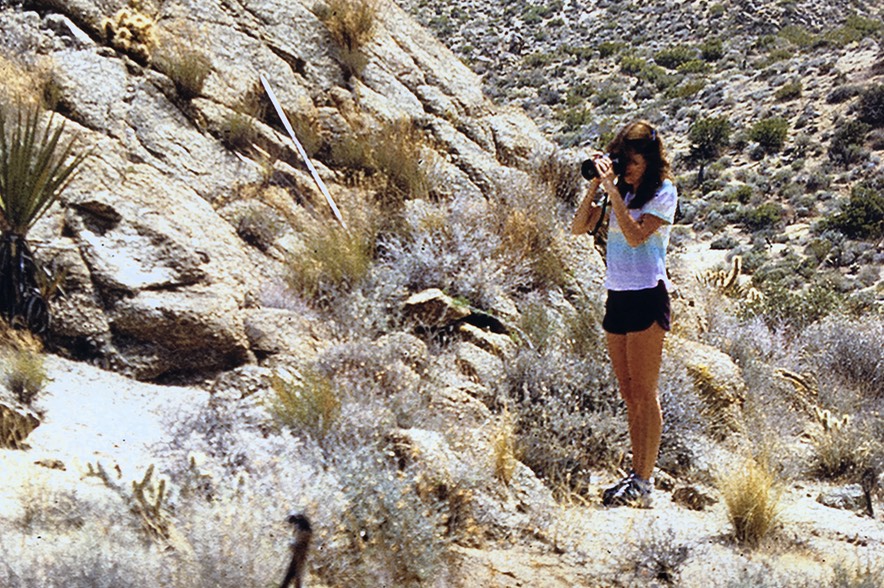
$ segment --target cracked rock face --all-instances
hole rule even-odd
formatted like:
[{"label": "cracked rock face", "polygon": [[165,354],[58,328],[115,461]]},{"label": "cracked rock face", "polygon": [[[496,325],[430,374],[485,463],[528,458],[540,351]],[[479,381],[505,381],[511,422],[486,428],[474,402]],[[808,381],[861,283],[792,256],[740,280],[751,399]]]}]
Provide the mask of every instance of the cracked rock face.
[{"label": "cracked rock face", "polygon": [[[130,6],[122,0],[39,0],[40,12],[0,3],[0,55],[28,72],[45,71],[57,95],[56,120],[66,119],[66,136],[77,135],[78,144],[93,151],[63,198],[34,228],[28,237],[41,243],[39,258],[62,275],[65,296],[53,302],[53,346],[82,359],[98,360],[145,380],[182,372],[231,369],[269,350],[257,348],[245,325],[259,303],[262,287],[284,273],[270,235],[260,249],[237,234],[237,220],[223,208],[240,197],[239,188],[261,184],[264,171],[252,153],[233,153],[221,139],[225,121],[259,85],[258,74],[263,73],[292,117],[316,118],[329,141],[405,118],[414,122],[428,137],[442,196],[480,200],[501,181],[524,177],[533,156],[552,147],[522,112],[494,106],[482,95],[480,78],[393,3],[384,3],[373,40],[365,47],[366,67],[358,77],[346,77],[330,35],[314,12],[314,1],[262,1],[246,5],[208,0],[185,3],[174,1],[143,9],[150,24],[148,50],[160,55],[168,38],[201,49],[212,65],[199,96],[186,101],[151,58],[108,40],[104,22]],[[257,145],[278,157],[274,168],[288,180],[290,202],[314,198],[317,191],[271,110],[255,120]],[[337,176],[321,158],[314,161],[327,183],[334,184]]]}]

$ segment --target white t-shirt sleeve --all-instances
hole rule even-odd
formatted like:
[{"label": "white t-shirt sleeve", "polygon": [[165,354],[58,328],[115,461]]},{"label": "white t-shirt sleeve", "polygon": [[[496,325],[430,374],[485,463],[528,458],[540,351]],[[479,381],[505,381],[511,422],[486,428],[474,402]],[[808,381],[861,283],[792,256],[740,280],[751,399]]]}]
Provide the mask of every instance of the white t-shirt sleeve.
[{"label": "white t-shirt sleeve", "polygon": [[671,225],[674,221],[677,205],[677,189],[671,181],[666,180],[658,190],[654,197],[642,208],[642,214],[650,214],[660,218]]}]

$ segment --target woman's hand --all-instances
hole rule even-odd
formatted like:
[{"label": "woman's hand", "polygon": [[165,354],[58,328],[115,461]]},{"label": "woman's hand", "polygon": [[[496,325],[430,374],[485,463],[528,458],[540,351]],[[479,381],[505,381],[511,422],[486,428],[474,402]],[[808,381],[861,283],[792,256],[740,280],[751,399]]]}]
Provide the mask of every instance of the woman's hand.
[{"label": "woman's hand", "polygon": [[613,167],[613,163],[608,155],[604,154],[599,154],[592,157],[599,175],[600,180],[602,185],[606,191],[610,192],[610,188],[614,188],[614,181],[616,177]]}]

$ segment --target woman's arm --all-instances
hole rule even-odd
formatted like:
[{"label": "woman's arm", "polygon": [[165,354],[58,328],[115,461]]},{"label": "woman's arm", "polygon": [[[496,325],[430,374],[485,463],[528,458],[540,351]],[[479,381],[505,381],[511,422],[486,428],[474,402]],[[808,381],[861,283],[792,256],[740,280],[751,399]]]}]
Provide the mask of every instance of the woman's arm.
[{"label": "woman's arm", "polygon": [[601,157],[597,163],[602,186],[610,198],[613,213],[622,232],[629,246],[636,247],[643,243],[661,226],[667,222],[655,215],[645,214],[637,220],[632,218],[620,192],[614,182],[615,176],[611,162],[607,157]]},{"label": "woman's arm", "polygon": [[579,235],[590,231],[597,223],[601,214],[601,207],[595,204],[593,200],[597,192],[600,182],[598,178],[591,180],[589,188],[580,205],[575,215],[571,225],[571,233],[574,235]]},{"label": "woman's arm", "polygon": [[611,200],[613,213],[616,217],[619,226],[628,244],[632,247],[637,247],[643,243],[661,226],[666,223],[665,219],[649,214],[644,214],[637,220],[630,215],[623,199],[615,185],[611,184],[614,193],[606,187]]}]

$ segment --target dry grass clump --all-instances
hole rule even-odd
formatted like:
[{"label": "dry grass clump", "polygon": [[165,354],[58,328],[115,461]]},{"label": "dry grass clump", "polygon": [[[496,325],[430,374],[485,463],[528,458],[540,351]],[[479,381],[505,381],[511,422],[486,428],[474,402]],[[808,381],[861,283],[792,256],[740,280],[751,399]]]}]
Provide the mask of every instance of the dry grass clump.
[{"label": "dry grass clump", "polygon": [[211,72],[212,66],[210,57],[201,47],[205,44],[195,32],[185,26],[182,26],[165,31],[158,38],[153,55],[153,61],[157,68],[172,80],[179,95],[186,100],[190,100],[201,95],[206,80]]},{"label": "dry grass clump", "polygon": [[513,419],[508,409],[506,408],[495,425],[492,434],[492,458],[495,477],[504,483],[508,485],[513,478],[519,458],[517,454],[515,430]]},{"label": "dry grass clump", "polygon": [[835,563],[833,577],[829,586],[832,588],[877,588],[884,585],[884,567],[879,562],[876,564],[869,563],[852,566],[849,566],[842,562]]},{"label": "dry grass clump", "polygon": [[39,105],[52,107],[57,100],[57,96],[52,95],[58,88],[52,84],[51,66],[43,62],[36,68],[27,66],[0,54],[0,78],[4,82],[0,89],[0,112],[15,106],[22,106],[27,108]]},{"label": "dry grass clump", "polygon": [[6,387],[20,403],[30,406],[39,393],[45,388],[48,378],[44,365],[44,358],[42,354],[36,351],[28,350],[15,350],[4,352],[0,358],[3,364],[2,372],[3,382]]},{"label": "dry grass clump", "polygon": [[740,465],[717,476],[716,484],[723,496],[728,512],[728,519],[733,527],[734,537],[740,544],[752,547],[757,546],[768,534],[777,522],[782,489],[774,473],[765,459],[756,459],[748,458]]},{"label": "dry grass clump", "polygon": [[330,220],[308,219],[296,227],[303,241],[303,249],[290,255],[287,282],[291,289],[321,306],[327,305],[337,296],[355,287],[369,272],[375,255],[377,231],[371,216],[359,218],[355,215],[348,220],[348,230]]},{"label": "dry grass clump", "polygon": [[635,580],[644,584],[660,582],[664,585],[677,585],[681,569],[691,554],[691,547],[678,539],[674,529],[670,528],[663,530],[651,527],[630,544],[621,556],[621,561],[624,567],[634,575]]},{"label": "dry grass clump", "polygon": [[365,57],[361,50],[371,39],[375,32],[378,16],[378,0],[327,0],[318,15],[325,24],[340,52],[340,60],[346,75],[358,75],[364,69],[366,62]]},{"label": "dry grass clump", "polygon": [[822,478],[837,479],[847,476],[857,476],[870,465],[876,453],[881,453],[882,449],[880,442],[876,440],[870,426],[859,419],[846,415],[835,416],[829,410],[818,410],[819,422],[813,423],[809,438],[814,451],[814,458],[811,464],[811,471]]},{"label": "dry grass clump", "polygon": [[270,408],[276,419],[284,426],[300,434],[306,433],[319,441],[323,440],[335,425],[341,411],[341,396],[331,379],[315,370],[308,369],[301,372],[297,378],[287,378],[275,373],[270,383],[275,395]]},{"label": "dry grass clump", "polygon": [[500,244],[496,254],[508,260],[514,265],[525,263],[531,270],[533,286],[541,288],[561,287],[565,285],[568,273],[564,261],[564,235],[556,215],[557,205],[549,191],[542,186],[509,186],[506,197],[499,198],[494,204],[493,213],[496,230],[500,236]]}]

